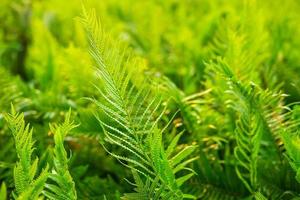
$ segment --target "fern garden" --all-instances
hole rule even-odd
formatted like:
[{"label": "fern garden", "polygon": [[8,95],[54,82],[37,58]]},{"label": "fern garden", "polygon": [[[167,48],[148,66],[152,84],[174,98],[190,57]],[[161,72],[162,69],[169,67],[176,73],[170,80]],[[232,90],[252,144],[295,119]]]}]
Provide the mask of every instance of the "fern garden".
[{"label": "fern garden", "polygon": [[31,0],[1,0],[0,5],[0,200],[116,200],[175,200],[192,199],[215,200],[300,200],[300,194],[300,25],[300,2],[296,0],[275,1],[243,0],[149,0],[145,1],[123,0],[76,0],[72,1],[50,0],[45,1]]}]

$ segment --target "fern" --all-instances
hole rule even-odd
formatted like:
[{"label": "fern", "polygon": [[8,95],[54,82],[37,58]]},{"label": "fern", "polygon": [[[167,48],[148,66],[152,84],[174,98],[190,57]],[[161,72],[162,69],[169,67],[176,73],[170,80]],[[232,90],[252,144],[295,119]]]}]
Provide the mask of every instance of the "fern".
[{"label": "fern", "polygon": [[157,177],[153,180],[150,180],[148,177],[144,183],[140,176],[137,172],[133,170],[132,173],[134,177],[134,179],[137,185],[136,190],[135,188],[136,193],[131,193],[125,194],[122,198],[122,199],[127,200],[143,200],[152,199],[156,200],[161,199],[168,199],[171,195],[172,197],[172,191],[166,192],[168,193],[163,193],[165,189],[166,186],[164,185],[159,185],[159,177]]},{"label": "fern", "polygon": [[[148,190],[149,193],[163,188],[157,198],[164,198],[166,195],[173,199],[182,199],[183,195],[179,188],[187,180],[191,177],[191,174],[176,179],[175,174],[185,168],[189,161],[181,162],[195,150],[195,146],[188,146],[179,153],[168,158],[164,149],[162,141],[162,135],[165,129],[158,129],[158,122],[163,115],[165,109],[159,112],[162,102],[161,97],[152,93],[152,89],[146,80],[136,80],[136,71],[142,64],[135,58],[127,54],[122,50],[120,45],[112,41],[104,32],[97,20],[94,12],[88,13],[84,10],[83,22],[85,26],[89,41],[91,54],[97,66],[99,79],[102,84],[102,88],[96,86],[97,91],[101,94],[102,100],[89,99],[96,104],[102,113],[97,115],[97,117],[104,131],[105,138],[102,142],[103,147],[123,164],[142,175],[148,181],[152,182],[158,178],[155,190]],[[107,146],[109,144],[117,146],[126,151],[126,155],[121,155],[110,151]],[[124,196],[128,199],[135,196],[139,196],[140,194]],[[168,150],[171,154],[175,146]],[[144,185],[138,185],[138,188],[144,188]]]},{"label": "fern", "polygon": [[195,132],[199,132],[200,130],[201,116],[201,112],[202,106],[208,104],[208,100],[201,99],[201,97],[207,94],[212,90],[210,89],[206,90],[202,92],[195,93],[190,95],[187,95],[174,84],[171,80],[166,77],[163,77],[162,80],[159,80],[159,83],[164,90],[165,92],[165,96],[168,98],[172,97],[173,98],[175,102],[177,107],[179,107],[181,114],[183,118],[183,124],[187,127],[188,131],[192,133]]},{"label": "fern", "polygon": [[6,114],[5,118],[10,128],[15,141],[15,146],[19,161],[16,164],[14,171],[14,180],[16,189],[15,198],[24,200],[28,199],[38,199],[44,187],[46,181],[48,177],[48,166],[39,174],[37,174],[38,158],[32,161],[32,155],[34,148],[33,149],[34,142],[32,138],[33,129],[30,129],[29,124],[25,125],[24,115],[16,112],[13,106],[12,106],[10,114]]},{"label": "fern", "polygon": [[50,130],[54,135],[54,140],[55,144],[54,151],[54,168],[49,176],[53,183],[46,183],[46,189],[47,189],[44,193],[46,197],[52,200],[76,200],[77,196],[74,182],[70,173],[68,169],[68,162],[67,153],[64,147],[63,143],[66,136],[71,130],[77,126],[74,122],[70,121],[71,109],[66,115],[64,123],[60,125],[50,125]]},{"label": "fern", "polygon": [[[275,1],[239,0],[232,1],[216,0],[187,1],[169,0],[159,1],[109,0],[105,1],[91,0],[84,2],[85,7],[93,7],[94,11],[83,10],[82,16],[78,18],[82,9],[78,1],[59,1],[1,0],[0,9],[0,200],[9,199],[39,200],[76,199],[172,200],[191,199],[220,200],[266,200],[294,200],[300,198],[300,107],[298,102],[300,98],[300,61],[299,56],[300,36],[300,5],[298,0]],[[101,15],[103,24],[98,21],[96,12]],[[11,103],[15,109],[8,115]],[[70,107],[73,111],[68,113]]]},{"label": "fern", "polygon": [[293,128],[296,125],[290,121],[285,121],[288,117],[290,113],[284,114],[280,113],[284,107],[280,105],[282,95],[280,94],[273,93],[267,90],[266,91],[262,90],[253,84],[246,86],[237,80],[225,62],[220,59],[215,69],[221,73],[226,77],[230,89],[228,92],[232,97],[228,102],[230,107],[237,111],[238,117],[236,124],[235,136],[237,145],[235,149],[235,156],[238,161],[236,169],[237,174],[249,191],[253,194],[259,190],[259,187],[257,171],[257,163],[259,155],[261,139],[263,135],[273,134],[277,135],[281,126],[287,129]]}]

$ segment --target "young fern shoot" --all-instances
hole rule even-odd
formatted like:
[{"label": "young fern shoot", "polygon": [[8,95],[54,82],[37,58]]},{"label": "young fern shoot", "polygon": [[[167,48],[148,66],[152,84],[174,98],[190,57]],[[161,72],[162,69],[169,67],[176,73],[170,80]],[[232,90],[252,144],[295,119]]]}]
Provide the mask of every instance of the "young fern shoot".
[{"label": "young fern shoot", "polygon": [[5,118],[11,131],[15,141],[15,146],[17,154],[19,160],[16,164],[14,171],[14,175],[15,189],[14,198],[21,200],[34,200],[38,199],[41,194],[48,176],[48,166],[39,174],[37,174],[38,162],[39,162],[37,157],[33,162],[32,157],[33,149],[34,142],[32,138],[33,129],[27,124],[26,126],[24,119],[24,114],[20,114],[16,112],[13,106],[11,108],[11,113],[5,115]]},{"label": "young fern shoot", "polygon": [[47,198],[51,200],[76,200],[77,196],[74,182],[70,173],[68,169],[68,156],[63,143],[66,136],[71,130],[77,126],[73,121],[70,121],[71,109],[66,115],[64,123],[58,125],[54,124],[50,124],[50,130],[54,135],[54,140],[55,144],[54,151],[54,168],[50,174],[49,178],[52,182],[46,184],[46,190],[44,193]]}]

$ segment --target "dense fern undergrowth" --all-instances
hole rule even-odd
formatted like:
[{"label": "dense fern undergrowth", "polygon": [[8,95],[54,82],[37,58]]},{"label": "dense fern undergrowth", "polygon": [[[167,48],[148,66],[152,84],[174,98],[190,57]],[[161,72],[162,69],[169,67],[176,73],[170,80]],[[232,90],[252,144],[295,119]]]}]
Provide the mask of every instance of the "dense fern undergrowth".
[{"label": "dense fern undergrowth", "polygon": [[112,200],[116,199],[131,200],[170,200],[193,199],[216,200],[267,200],[300,200],[300,38],[300,2],[296,0],[275,1],[243,0],[150,0],[146,1],[124,0],[99,0],[73,1],[51,0],[44,1],[30,0],[1,0],[0,5],[0,200],[16,199],[21,200],[49,199],[54,200]]}]

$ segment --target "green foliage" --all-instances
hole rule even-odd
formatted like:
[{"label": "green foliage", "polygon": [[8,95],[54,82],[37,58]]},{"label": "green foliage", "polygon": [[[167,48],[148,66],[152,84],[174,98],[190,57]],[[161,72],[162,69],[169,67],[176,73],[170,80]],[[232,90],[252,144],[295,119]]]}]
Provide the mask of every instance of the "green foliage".
[{"label": "green foliage", "polygon": [[7,191],[5,182],[3,182],[0,189],[0,200],[6,200],[7,196]]},{"label": "green foliage", "polygon": [[40,1],[26,0],[1,0],[0,9],[0,199],[69,199],[108,200],[121,199],[130,200],[151,199],[162,200],[201,199],[210,200],[271,199],[294,200],[300,198],[300,112],[299,105],[300,41],[299,36],[300,5],[298,0],[273,1],[241,0],[226,1],[222,0],[166,0],[162,1],[110,0],[67,1],[55,0]]},{"label": "green foliage", "polygon": [[299,159],[300,161],[299,152],[299,142],[300,142],[299,138],[298,133],[289,133],[285,131],[282,133],[282,135],[286,150],[287,150],[287,154],[289,157],[289,161],[293,169],[296,173],[296,178],[299,183],[300,181],[300,172]]}]

